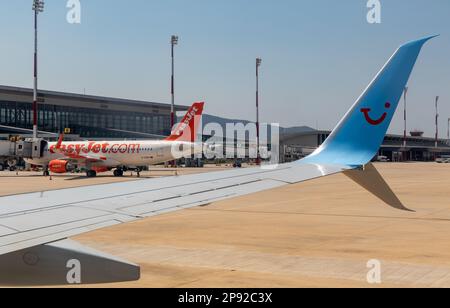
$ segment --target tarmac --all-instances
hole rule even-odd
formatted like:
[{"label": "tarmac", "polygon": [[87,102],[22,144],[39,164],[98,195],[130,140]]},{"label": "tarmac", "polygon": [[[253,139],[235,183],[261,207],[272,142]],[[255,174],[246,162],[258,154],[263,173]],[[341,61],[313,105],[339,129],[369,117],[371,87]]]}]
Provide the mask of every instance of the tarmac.
[{"label": "tarmac", "polygon": [[[73,238],[83,244],[141,265],[142,278],[138,282],[98,285],[102,287],[183,287],[191,288],[216,287],[450,287],[450,165],[431,163],[381,163],[375,165],[406,206],[416,212],[405,212],[390,208],[361,188],[343,175],[337,175],[247,196],[214,203],[208,206],[180,211],[97,231]],[[94,179],[86,179],[77,175],[53,176],[52,181],[35,173],[22,173],[0,172],[0,195],[28,192],[122,181],[139,180],[131,177],[115,178],[108,174]],[[217,167],[201,169],[154,169],[142,177],[172,176],[186,173],[216,171]],[[366,278],[370,270],[367,265],[371,259],[381,262],[381,284],[370,284]]]}]

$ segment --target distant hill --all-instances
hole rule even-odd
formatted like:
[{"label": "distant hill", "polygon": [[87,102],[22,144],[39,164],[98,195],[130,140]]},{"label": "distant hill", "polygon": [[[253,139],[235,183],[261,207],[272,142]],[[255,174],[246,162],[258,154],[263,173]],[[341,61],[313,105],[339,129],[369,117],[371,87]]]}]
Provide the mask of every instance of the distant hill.
[{"label": "distant hill", "polygon": [[203,116],[203,125],[206,125],[210,123],[217,123],[221,125],[223,127],[225,127],[227,123],[242,123],[245,125],[252,122],[249,122],[251,121],[232,119],[229,119],[211,115],[205,114]]},{"label": "distant hill", "polygon": [[[210,115],[205,114],[204,116],[203,114],[203,124],[204,126],[210,123],[218,123],[223,129],[225,131],[227,122],[228,123],[242,123],[246,125],[253,122],[245,120],[229,119],[216,116]],[[280,136],[308,132],[312,132],[317,130],[307,126],[299,126],[297,127],[290,127],[286,128],[284,127],[280,127]]]},{"label": "distant hill", "polygon": [[307,126],[298,126],[298,127],[280,128],[280,135],[286,135],[302,133],[309,132],[313,132],[317,130]]}]

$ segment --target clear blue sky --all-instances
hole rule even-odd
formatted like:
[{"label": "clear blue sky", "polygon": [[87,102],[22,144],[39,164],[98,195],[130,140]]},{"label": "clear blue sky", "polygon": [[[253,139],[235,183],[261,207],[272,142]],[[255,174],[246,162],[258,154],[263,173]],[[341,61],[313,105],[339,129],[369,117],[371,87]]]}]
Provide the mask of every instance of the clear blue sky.
[{"label": "clear blue sky", "polygon": [[[82,25],[71,25],[66,22],[66,0],[46,0],[46,11],[40,17],[40,88],[81,93],[85,87],[88,94],[169,102],[170,55],[169,40],[171,33],[180,35],[180,45],[176,48],[177,66],[177,103],[187,105],[196,100],[206,100],[208,113],[232,118],[254,119],[254,63],[257,56],[263,57],[261,84],[262,120],[269,122],[278,122],[285,126],[302,125],[330,129],[334,126],[399,44],[430,34],[442,34],[425,48],[410,82],[410,128],[424,129],[429,136],[434,134],[433,100],[435,95],[441,95],[441,133],[446,133],[446,120],[450,115],[450,0],[382,0],[382,25],[369,25],[366,20],[366,0],[220,0],[82,0]],[[0,17],[0,84],[28,87],[32,87],[32,55],[33,41],[31,0],[10,1],[0,0]],[[402,115],[399,111],[390,131],[398,133],[402,131]]]}]

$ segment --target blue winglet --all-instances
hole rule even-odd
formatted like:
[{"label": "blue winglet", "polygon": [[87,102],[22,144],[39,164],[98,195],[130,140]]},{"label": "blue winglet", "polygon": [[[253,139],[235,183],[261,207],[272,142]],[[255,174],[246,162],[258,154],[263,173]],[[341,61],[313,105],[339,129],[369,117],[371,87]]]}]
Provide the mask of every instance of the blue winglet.
[{"label": "blue winglet", "polygon": [[436,36],[432,36],[405,44],[398,49],[337,126],[321,147],[308,157],[301,161],[303,163],[336,164],[352,166],[362,166],[371,161],[378,151],[383,141],[404,90],[422,47],[428,41]]}]

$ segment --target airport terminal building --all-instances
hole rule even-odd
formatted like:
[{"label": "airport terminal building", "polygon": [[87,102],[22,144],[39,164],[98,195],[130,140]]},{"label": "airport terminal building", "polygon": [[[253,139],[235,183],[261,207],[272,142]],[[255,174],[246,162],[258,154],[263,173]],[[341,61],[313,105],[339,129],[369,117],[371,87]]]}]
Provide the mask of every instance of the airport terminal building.
[{"label": "airport terminal building", "polygon": [[[379,151],[378,155],[385,156],[388,160],[393,162],[412,161],[432,161],[444,155],[450,155],[450,140],[444,139],[439,139],[436,147],[435,138],[429,138],[421,136],[408,136],[406,140],[406,147],[404,147],[404,137],[399,135],[387,134]],[[297,160],[310,154],[321,145],[322,145],[332,132],[328,131],[318,131],[314,130],[281,136],[280,141],[280,162],[287,162]]]},{"label": "airport terminal building", "polygon": [[[170,105],[161,103],[76,94],[40,90],[38,97],[38,127],[42,134],[65,132],[73,136],[92,139],[105,138],[116,138],[120,139],[129,138],[155,138],[170,135]],[[0,86],[0,135],[22,135],[31,134],[33,123],[32,109],[33,93],[32,89],[5,86]],[[182,106],[176,106],[176,111],[185,111],[188,107]]]}]

